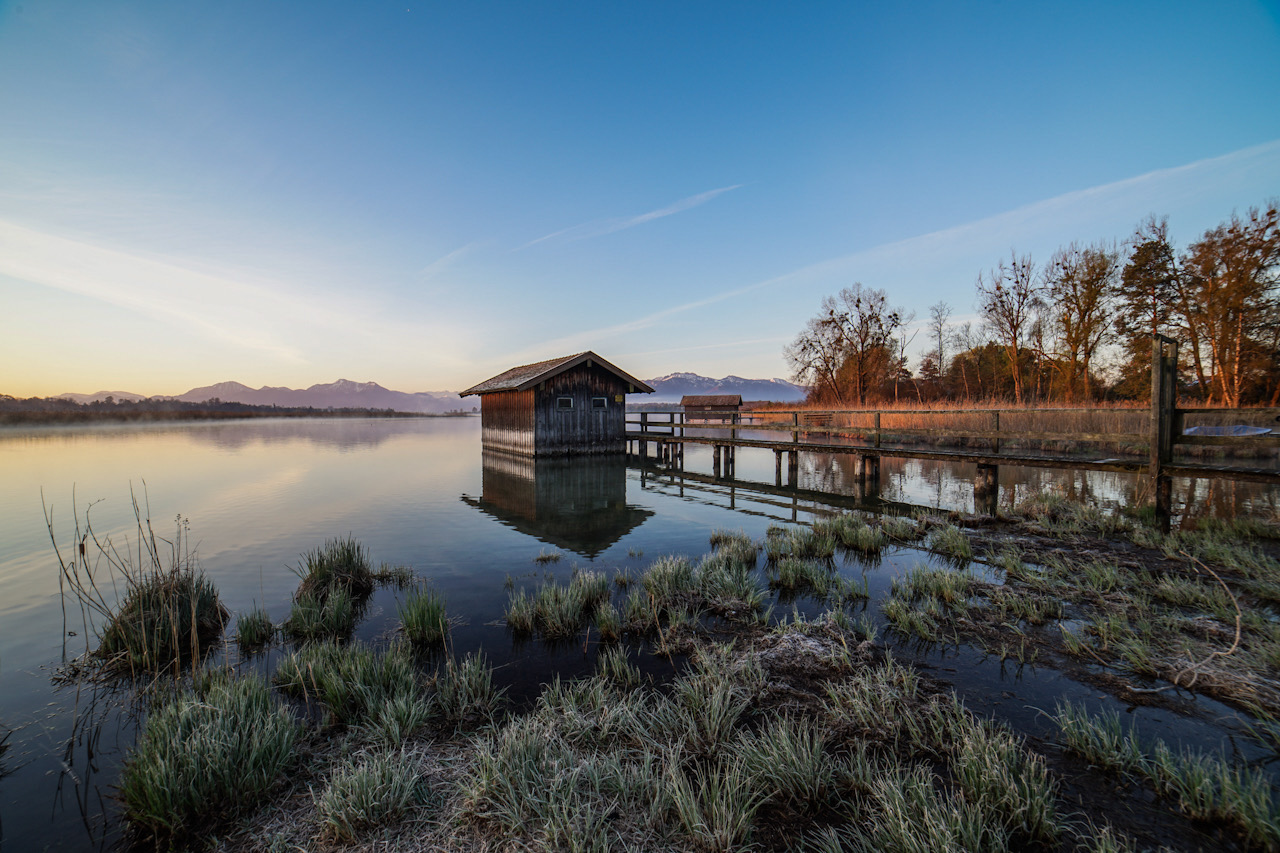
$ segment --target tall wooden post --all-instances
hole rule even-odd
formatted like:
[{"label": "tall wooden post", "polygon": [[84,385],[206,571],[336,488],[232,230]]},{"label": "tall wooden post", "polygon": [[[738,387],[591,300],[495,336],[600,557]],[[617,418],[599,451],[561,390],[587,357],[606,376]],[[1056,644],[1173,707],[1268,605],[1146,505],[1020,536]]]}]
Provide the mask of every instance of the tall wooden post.
[{"label": "tall wooden post", "polygon": [[718,479],[721,477],[721,446],[717,444],[718,445],[713,445],[713,476]]},{"label": "tall wooden post", "polygon": [[993,432],[996,434],[992,442],[992,448],[994,453],[998,454],[1000,451],[1000,441],[999,437],[1000,427],[1000,413],[998,410],[993,412]]},{"label": "tall wooden post", "polygon": [[874,426],[875,430],[874,441],[874,445],[877,449],[881,447],[881,416],[880,412],[876,412],[874,416]]},{"label": "tall wooden post", "polygon": [[1171,483],[1163,468],[1172,461],[1173,435],[1175,422],[1177,390],[1177,341],[1156,333],[1152,342],[1152,382],[1150,424],[1150,473],[1155,491],[1156,517],[1162,531],[1167,533],[1170,527],[1171,507]]},{"label": "tall wooden post", "polygon": [[[638,452],[641,464],[644,464],[647,459],[647,443],[642,437],[638,442]],[[648,425],[648,412],[640,412],[640,432],[642,436],[647,433]]]}]

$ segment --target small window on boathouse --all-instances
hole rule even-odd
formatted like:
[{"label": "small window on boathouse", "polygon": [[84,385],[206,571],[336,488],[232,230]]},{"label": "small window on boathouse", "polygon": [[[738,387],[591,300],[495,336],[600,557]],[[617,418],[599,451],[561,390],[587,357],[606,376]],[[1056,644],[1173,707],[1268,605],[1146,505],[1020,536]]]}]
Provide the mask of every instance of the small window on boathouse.
[{"label": "small window on boathouse", "polygon": [[573,409],[573,398],[569,396],[559,396],[557,399],[556,406],[557,410],[569,410]]},{"label": "small window on boathouse", "polygon": [[591,403],[593,409],[603,409],[607,408],[607,397],[593,397]]}]

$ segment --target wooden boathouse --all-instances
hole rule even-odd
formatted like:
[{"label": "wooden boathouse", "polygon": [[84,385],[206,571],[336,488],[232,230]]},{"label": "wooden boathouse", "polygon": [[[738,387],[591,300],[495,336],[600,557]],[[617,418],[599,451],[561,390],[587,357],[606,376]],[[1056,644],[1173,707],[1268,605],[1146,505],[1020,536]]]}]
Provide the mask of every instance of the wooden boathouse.
[{"label": "wooden boathouse", "polygon": [[462,392],[459,396],[479,395],[481,403],[482,444],[485,451],[495,450],[533,457],[590,454],[623,454],[626,449],[625,403],[627,393],[653,393],[654,389],[594,353],[589,351],[510,369]]},{"label": "wooden boathouse", "polygon": [[742,395],[684,395],[679,406],[688,418],[706,418],[710,416],[719,419],[725,419],[740,411],[742,404]]}]

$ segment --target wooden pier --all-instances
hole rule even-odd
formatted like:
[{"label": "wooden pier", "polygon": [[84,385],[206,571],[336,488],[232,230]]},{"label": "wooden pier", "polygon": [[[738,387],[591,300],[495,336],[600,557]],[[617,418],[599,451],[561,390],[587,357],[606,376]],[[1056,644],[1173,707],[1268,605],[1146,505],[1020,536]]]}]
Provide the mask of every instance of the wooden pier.
[{"label": "wooden pier", "polygon": [[[676,410],[630,412],[627,416],[627,450],[640,462],[683,472],[685,444],[706,445],[712,447],[712,480],[734,480],[737,450],[745,448],[769,450],[775,454],[775,488],[797,489],[800,453],[855,456],[857,482],[871,494],[877,493],[882,457],[923,459],[976,464],[974,491],[977,511],[994,514],[1000,465],[1149,474],[1155,486],[1156,515],[1163,526],[1169,525],[1172,477],[1223,478],[1280,485],[1280,468],[1174,461],[1174,449],[1180,445],[1216,445],[1228,447],[1280,448],[1280,436],[1189,436],[1182,434],[1186,415],[1264,418],[1271,422],[1280,421],[1280,409],[1178,409],[1175,404],[1177,343],[1162,337],[1153,341],[1153,391],[1150,412],[1134,411],[1149,427],[1144,433],[1012,431],[1001,429],[1000,415],[1020,417],[1039,414],[1065,421],[1068,413],[1095,413],[1106,410],[1076,408],[936,410],[754,410],[711,419]],[[1079,446],[1148,446],[1147,455],[1104,456],[1099,450],[1056,453],[1010,451],[1009,443],[1024,442],[1067,442]],[[924,417],[963,415],[986,419],[987,429],[906,428],[882,423],[886,419],[913,415]],[[870,425],[849,425],[854,416]]]}]

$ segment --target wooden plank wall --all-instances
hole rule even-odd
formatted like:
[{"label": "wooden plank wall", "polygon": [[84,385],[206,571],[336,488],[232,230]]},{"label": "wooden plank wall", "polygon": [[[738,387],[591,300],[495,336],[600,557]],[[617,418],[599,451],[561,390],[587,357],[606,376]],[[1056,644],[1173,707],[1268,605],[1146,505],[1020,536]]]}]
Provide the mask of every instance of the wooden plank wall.
[{"label": "wooden plank wall", "polygon": [[[537,393],[534,417],[537,455],[611,454],[625,452],[625,395],[629,387],[611,373],[597,366],[584,365],[550,378]],[[557,397],[572,397],[573,409],[564,410],[557,408]],[[605,397],[605,409],[592,409],[592,397]]]},{"label": "wooden plank wall", "polygon": [[534,407],[535,391],[505,391],[481,395],[482,447],[530,456],[535,454],[534,431]]}]

